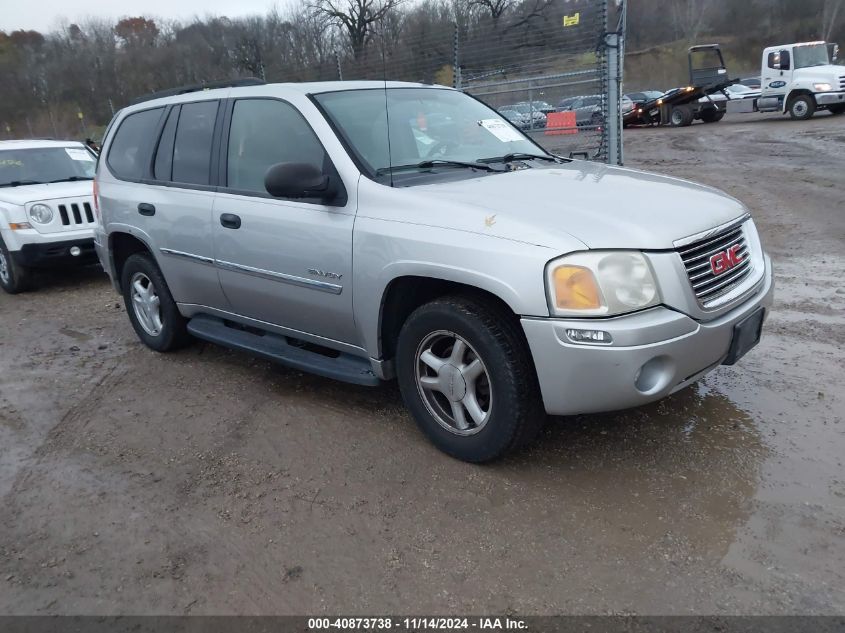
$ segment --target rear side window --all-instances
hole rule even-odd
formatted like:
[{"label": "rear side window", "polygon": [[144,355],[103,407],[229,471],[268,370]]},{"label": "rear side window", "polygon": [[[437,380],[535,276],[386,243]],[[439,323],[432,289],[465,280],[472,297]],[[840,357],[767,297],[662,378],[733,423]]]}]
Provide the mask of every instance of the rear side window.
[{"label": "rear side window", "polygon": [[131,114],[122,121],[109,148],[107,159],[107,163],[110,169],[116,177],[126,180],[139,180],[144,176],[148,163],[151,139],[155,136],[156,128],[164,108],[156,108]]},{"label": "rear side window", "polygon": [[215,123],[218,107],[217,101],[182,104],[176,129],[172,166],[172,182],[201,185],[209,185],[210,163]]},{"label": "rear side window", "polygon": [[282,101],[266,99],[247,99],[237,101],[234,107],[229,138],[227,159],[228,187],[237,190],[265,193],[264,178],[268,169],[275,164],[286,162],[308,163],[322,170],[326,169],[326,154],[320,142],[302,115],[292,106]]}]

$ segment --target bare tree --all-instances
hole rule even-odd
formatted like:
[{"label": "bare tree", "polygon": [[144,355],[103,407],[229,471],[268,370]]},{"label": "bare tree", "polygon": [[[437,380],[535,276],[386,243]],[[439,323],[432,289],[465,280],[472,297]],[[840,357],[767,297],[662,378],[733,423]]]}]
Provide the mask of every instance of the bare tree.
[{"label": "bare tree", "polygon": [[678,38],[693,41],[699,36],[706,26],[712,6],[714,0],[679,0],[671,4],[672,12],[672,16]]},{"label": "bare tree", "polygon": [[837,25],[838,19],[840,14],[840,10],[843,4],[843,0],[824,0],[822,15],[822,36],[825,41],[830,41],[833,35],[834,30]]},{"label": "bare tree", "polygon": [[479,10],[490,17],[492,21],[494,29],[497,29],[501,18],[514,4],[514,0],[470,0],[469,4],[470,8]]},{"label": "bare tree", "polygon": [[372,38],[374,26],[402,4],[405,0],[345,0],[342,5],[340,0],[317,0],[311,7],[316,14],[322,16],[345,31],[347,36],[355,59],[359,60],[363,58],[367,45]]}]

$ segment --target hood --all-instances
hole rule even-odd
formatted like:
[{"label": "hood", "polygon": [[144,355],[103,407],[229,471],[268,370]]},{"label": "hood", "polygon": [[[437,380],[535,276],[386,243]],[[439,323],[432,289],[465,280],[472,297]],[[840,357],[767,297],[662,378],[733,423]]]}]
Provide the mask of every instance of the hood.
[{"label": "hood", "polygon": [[[649,250],[674,249],[674,241],[711,229],[740,217],[748,211],[739,201],[718,190],[678,179],[582,161],[550,168],[530,169],[454,182],[419,186],[410,190],[429,199],[429,221],[446,227],[478,232],[552,248],[570,248],[574,238],[591,249],[626,248]],[[480,213],[456,213],[455,204],[475,209]]]},{"label": "hood", "polygon": [[26,185],[15,187],[6,187],[0,188],[0,201],[21,206],[33,202],[39,202],[67,198],[75,198],[87,196],[92,196],[93,190],[92,181],[79,181],[37,185]]},{"label": "hood", "polygon": [[845,77],[845,67],[827,64],[823,66],[814,66],[795,70],[793,77],[805,81],[813,81],[821,83],[831,83],[833,89],[836,90],[840,87],[839,80]]}]

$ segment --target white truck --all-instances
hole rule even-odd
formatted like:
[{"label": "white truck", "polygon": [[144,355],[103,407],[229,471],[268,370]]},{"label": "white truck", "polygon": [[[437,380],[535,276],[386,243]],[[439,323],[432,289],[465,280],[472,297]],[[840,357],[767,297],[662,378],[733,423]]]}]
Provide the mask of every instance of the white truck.
[{"label": "white truck", "polygon": [[789,113],[793,119],[804,120],[811,118],[818,110],[827,110],[835,115],[845,113],[845,67],[834,64],[838,53],[838,46],[824,42],[805,42],[765,48],[762,59],[761,95],[742,99],[730,100],[727,105],[727,113],[774,112]]}]

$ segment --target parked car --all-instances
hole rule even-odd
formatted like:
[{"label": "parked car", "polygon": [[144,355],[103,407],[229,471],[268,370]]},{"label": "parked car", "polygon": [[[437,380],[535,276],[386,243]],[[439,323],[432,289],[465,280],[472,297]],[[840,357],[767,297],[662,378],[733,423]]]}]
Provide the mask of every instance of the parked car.
[{"label": "parked car", "polygon": [[536,111],[539,111],[547,115],[547,114],[556,112],[556,108],[544,101],[534,100],[536,101],[520,102],[518,105],[527,107]]},{"label": "parked car", "polygon": [[580,97],[569,97],[561,100],[558,104],[557,110],[558,112],[567,111],[570,109],[570,105],[576,101]]},{"label": "parked car", "polygon": [[567,110],[576,112],[576,124],[581,127],[602,125],[604,118],[602,112],[602,105],[603,97],[599,95],[586,96],[578,97],[567,106]]},{"label": "parked car", "polygon": [[759,97],[762,92],[758,89],[754,89],[742,84],[734,84],[726,87],[726,91],[731,100],[751,98]]},{"label": "parked car", "polygon": [[[420,428],[443,452],[471,462],[490,461],[534,438],[545,416],[611,411],[651,403],[690,385],[721,364],[733,364],[757,344],[764,319],[772,304],[772,268],[746,206],[726,194],[682,180],[552,156],[482,103],[450,88],[393,82],[334,82],[322,84],[240,86],[150,97],[119,112],[106,137],[95,180],[103,222],[96,230],[97,253],[124,301],[133,328],[148,348],[167,353],[198,337],[328,377],[371,386],[396,377],[403,399]],[[429,130],[433,114],[452,124]],[[417,141],[422,126],[433,143]],[[696,213],[678,212],[678,200]],[[343,432],[355,434],[354,419]]]},{"label": "parked car", "polygon": [[529,130],[532,126],[532,120],[528,115],[524,115],[515,110],[509,109],[500,109],[498,112],[510,122],[522,130]]},{"label": "parked car", "polygon": [[531,129],[542,129],[546,127],[547,123],[547,115],[540,110],[534,109],[528,104],[520,103],[518,104],[504,106],[502,109],[515,111],[526,117],[531,123]]},{"label": "parked car", "polygon": [[68,141],[17,140],[0,142],[0,288],[13,295],[31,286],[33,270],[96,262],[93,237],[93,229],[96,223],[95,211],[92,205],[92,183],[95,167],[95,156],[81,143]]},{"label": "parked car", "polygon": [[754,90],[761,90],[762,86],[762,77],[753,77],[740,80],[740,84],[750,88]]}]

